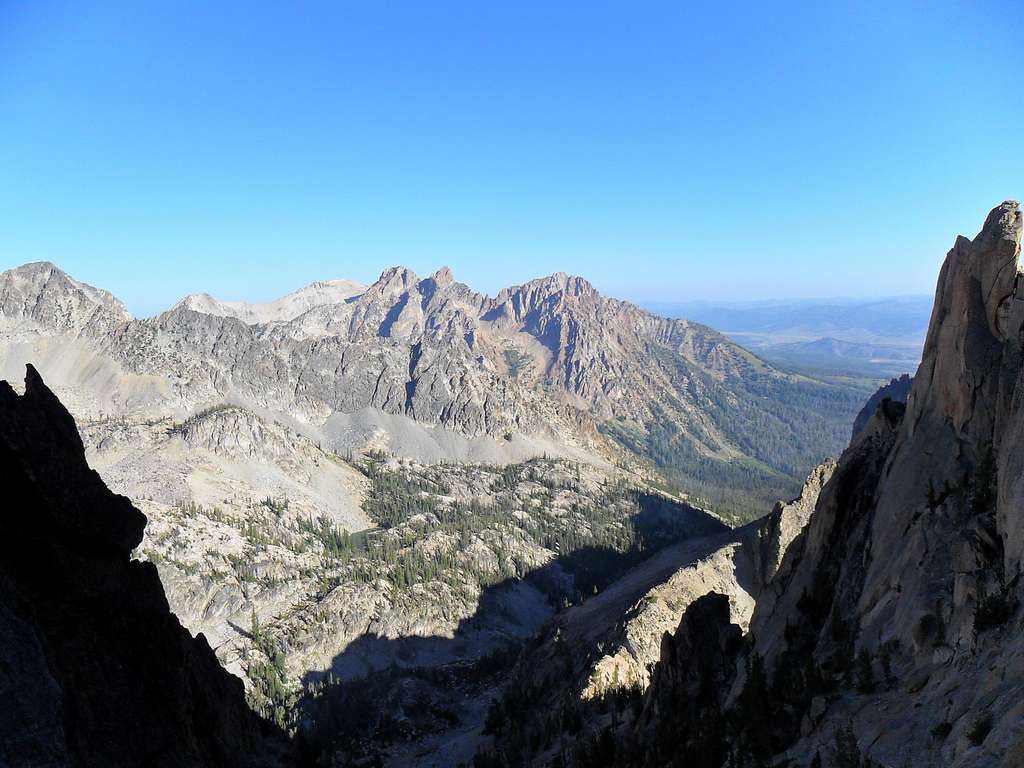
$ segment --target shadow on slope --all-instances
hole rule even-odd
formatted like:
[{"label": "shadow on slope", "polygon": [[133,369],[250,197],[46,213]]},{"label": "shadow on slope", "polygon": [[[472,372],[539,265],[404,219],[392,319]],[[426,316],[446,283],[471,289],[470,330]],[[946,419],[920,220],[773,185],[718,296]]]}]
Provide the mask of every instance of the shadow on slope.
[{"label": "shadow on slope", "polygon": [[[598,594],[630,570],[673,544],[729,532],[728,526],[700,509],[649,494],[640,494],[640,511],[630,519],[636,544],[627,551],[588,546],[560,554],[522,578],[510,578],[482,589],[474,614],[461,620],[451,636],[413,636],[390,638],[368,631],[334,658],[329,673],[308,672],[304,677],[303,724],[297,737],[307,765],[328,764],[328,756],[340,751],[342,761],[378,760],[390,745],[449,735],[460,729],[470,742],[482,724],[488,703],[522,653],[525,645],[559,609],[581,603]],[[436,755],[437,765],[455,765],[460,761],[451,755]],[[429,765],[422,751],[415,763]],[[458,757],[470,761],[472,749]],[[597,648],[585,648],[581,652],[587,656]]]}]

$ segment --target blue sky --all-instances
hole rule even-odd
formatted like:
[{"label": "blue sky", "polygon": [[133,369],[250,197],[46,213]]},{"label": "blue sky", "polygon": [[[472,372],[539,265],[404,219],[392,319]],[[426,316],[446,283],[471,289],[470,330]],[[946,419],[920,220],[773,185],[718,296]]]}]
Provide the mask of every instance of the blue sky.
[{"label": "blue sky", "polygon": [[0,2],[0,269],[43,258],[122,297],[137,314],[156,313],[187,292],[205,290],[226,299],[265,300],[316,279],[343,277],[372,281],[385,266],[402,263],[425,275],[448,263],[458,278],[485,292],[558,270],[585,275],[605,292],[640,301],[930,293],[941,259],[958,232],[973,236],[987,211],[1004,198],[1024,196],[1024,159],[1021,152],[1024,13],[1006,2],[918,3],[646,3],[160,2]]}]

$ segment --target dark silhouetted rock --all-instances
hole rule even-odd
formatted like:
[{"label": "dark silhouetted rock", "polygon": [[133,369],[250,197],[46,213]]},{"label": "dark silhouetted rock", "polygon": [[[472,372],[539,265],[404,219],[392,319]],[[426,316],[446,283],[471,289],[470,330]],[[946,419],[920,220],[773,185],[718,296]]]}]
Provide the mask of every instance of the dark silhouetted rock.
[{"label": "dark silhouetted rock", "polygon": [[906,373],[901,376],[893,379],[874,393],[856,417],[852,430],[852,439],[854,439],[866,425],[877,409],[880,403],[887,398],[900,403],[906,403],[914,379]]},{"label": "dark silhouetted rock", "polygon": [[222,669],[202,634],[193,639],[170,611],[153,564],[131,560],[131,551],[142,539],[146,518],[125,498],[111,493],[88,464],[74,421],[32,367],[28,368],[24,395],[19,395],[5,382],[0,382],[0,464],[4,489],[0,529],[0,766],[244,766],[283,755],[284,741],[247,709],[242,682]]},{"label": "dark silhouetted rock", "polygon": [[712,592],[693,602],[686,611],[674,636],[666,633],[662,640],[661,657],[653,672],[651,685],[637,725],[637,733],[642,751],[647,753],[646,763],[653,765],[679,764],[678,759],[690,760],[701,754],[708,763],[722,764],[724,755],[724,733],[718,711],[719,696],[729,687],[735,673],[735,663],[741,649],[743,637],[740,627],[731,622],[729,597]]}]

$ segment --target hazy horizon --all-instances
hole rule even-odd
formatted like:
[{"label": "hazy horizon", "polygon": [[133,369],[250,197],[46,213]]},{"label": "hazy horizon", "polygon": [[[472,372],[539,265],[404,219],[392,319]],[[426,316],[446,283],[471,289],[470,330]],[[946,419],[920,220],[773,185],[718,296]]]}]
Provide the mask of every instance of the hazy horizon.
[{"label": "hazy horizon", "polygon": [[[35,261],[49,262],[78,281],[110,292],[125,304],[134,317],[151,317],[169,309],[188,295],[207,294],[220,301],[256,304],[270,302],[306,287],[315,282],[346,280],[370,286],[389,268],[409,267],[421,280],[448,266],[456,281],[466,284],[474,291],[493,297],[503,289],[547,277],[563,270],[534,275],[510,284],[485,289],[464,280],[454,268],[444,264],[422,271],[397,263],[384,266],[370,278],[362,279],[348,275],[325,275],[303,283],[256,294],[241,292],[218,293],[203,287],[177,295],[166,292],[160,294],[166,297],[162,303],[144,302],[137,295],[121,293],[88,276],[70,270],[60,263],[49,259]],[[933,301],[932,293],[908,294],[802,296],[789,295],[773,296],[748,296],[734,292],[727,297],[720,298],[704,297],[655,299],[623,295],[613,287],[607,288],[597,284],[585,274],[572,274],[587,280],[604,296],[633,303],[653,313],[670,315],[674,310],[685,307],[746,308],[759,308],[777,305],[838,305],[893,301]],[[0,273],[21,267],[33,262],[5,263],[0,260]],[[203,276],[200,272],[195,278],[201,282]]]},{"label": "hazy horizon", "polygon": [[0,267],[43,259],[127,299],[135,311],[150,312],[191,291],[256,302],[335,275],[370,282],[384,265],[403,263],[421,274],[447,263],[462,281],[486,293],[558,270],[586,276],[603,292],[636,301],[931,293],[941,260],[959,233],[971,237],[992,206],[1023,193],[1024,161],[1011,126],[1022,123],[1024,106],[1006,90],[1024,63],[1021,18],[992,3],[860,8],[648,5],[623,9],[529,3],[506,7],[453,3],[352,8],[318,1],[303,6],[150,2],[139,6],[115,0],[97,7],[35,2],[0,6],[0,211]]}]

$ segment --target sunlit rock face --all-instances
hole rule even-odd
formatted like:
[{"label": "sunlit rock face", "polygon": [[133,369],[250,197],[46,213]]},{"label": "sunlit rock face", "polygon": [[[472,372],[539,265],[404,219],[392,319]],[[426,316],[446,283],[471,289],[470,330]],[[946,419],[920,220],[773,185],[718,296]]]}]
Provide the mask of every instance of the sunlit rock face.
[{"label": "sunlit rock face", "polygon": [[828,626],[838,621],[852,630],[852,651],[866,654],[877,668],[882,657],[908,689],[884,689],[875,700],[843,694],[830,701],[828,715],[791,753],[807,755],[815,742],[822,750],[845,717],[875,759],[897,764],[908,759],[953,766],[1014,765],[1024,738],[1024,714],[1018,705],[1024,692],[1024,647],[1019,630],[1024,509],[1022,486],[1024,282],[1019,264],[1022,214],[1016,202],[1008,201],[992,211],[975,239],[958,238],[941,269],[925,352],[905,405],[885,400],[842,458],[831,482],[824,488],[806,533],[794,544],[771,590],[777,597],[756,607],[751,624],[757,651],[771,664],[789,653],[810,653],[826,668],[843,648]]}]

